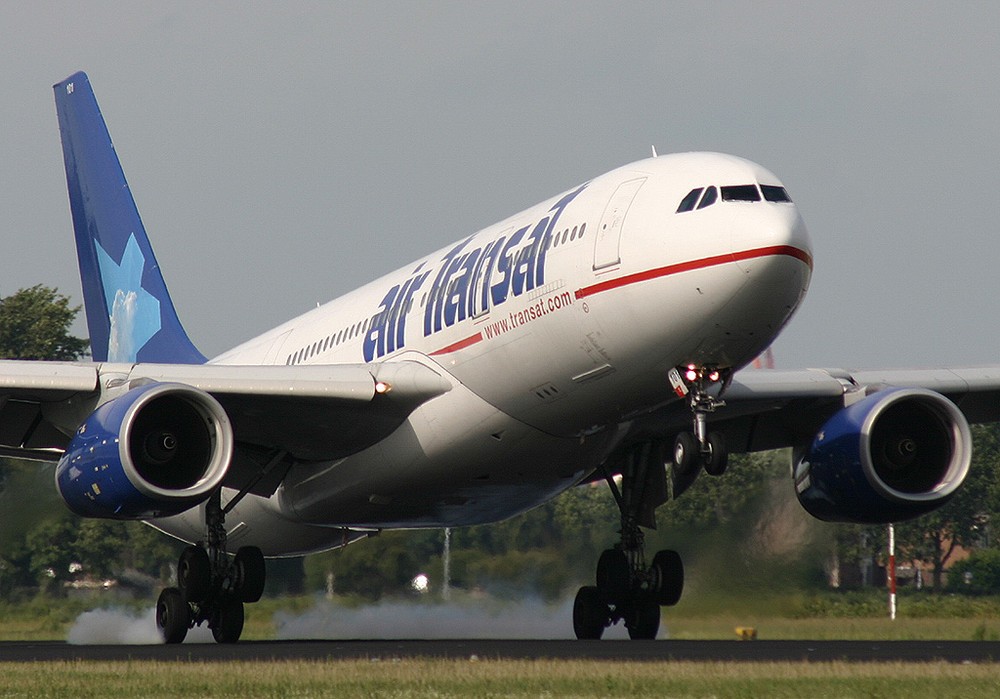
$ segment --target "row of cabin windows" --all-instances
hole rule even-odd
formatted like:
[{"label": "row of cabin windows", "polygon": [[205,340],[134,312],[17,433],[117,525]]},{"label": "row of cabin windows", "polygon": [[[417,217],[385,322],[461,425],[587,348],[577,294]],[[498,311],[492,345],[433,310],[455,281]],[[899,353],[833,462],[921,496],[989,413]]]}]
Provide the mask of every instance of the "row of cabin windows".
[{"label": "row of cabin windows", "polygon": [[561,234],[558,232],[554,234],[551,240],[550,246],[553,247],[578,239],[582,239],[586,229],[586,222],[570,229],[568,228],[561,232]]},{"label": "row of cabin windows", "polygon": [[[372,319],[369,318],[301,349],[287,357],[286,365],[298,364],[351,338],[368,329]],[[586,228],[586,223],[554,233],[549,246],[554,247],[574,240],[583,238]],[[407,314],[412,308],[413,301],[410,299],[405,310],[400,314]],[[425,293],[422,298],[421,305],[425,303],[427,296]]]},{"label": "row of cabin windows", "polygon": [[357,336],[368,329],[372,320],[368,318],[344,329],[312,344],[303,348],[288,356],[286,360],[286,365],[297,364]]},{"label": "row of cabin windows", "polygon": [[722,201],[727,202],[739,201],[744,202],[758,202],[763,200],[776,203],[786,202],[790,204],[791,200],[784,187],[773,185],[761,185],[747,184],[719,187],[713,186],[696,188],[690,191],[681,201],[675,213],[680,213],[698,209],[702,209],[712,205],[719,199],[720,193]]}]

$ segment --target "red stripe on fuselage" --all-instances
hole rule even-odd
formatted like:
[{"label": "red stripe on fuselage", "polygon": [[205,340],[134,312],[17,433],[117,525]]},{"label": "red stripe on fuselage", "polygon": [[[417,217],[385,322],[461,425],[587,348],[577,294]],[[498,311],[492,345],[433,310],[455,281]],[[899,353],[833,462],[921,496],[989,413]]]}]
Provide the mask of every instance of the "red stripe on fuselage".
[{"label": "red stripe on fuselage", "polygon": [[434,356],[449,353],[459,350],[477,343],[483,339],[481,332],[476,334],[431,353],[431,356]]},{"label": "red stripe on fuselage", "polygon": [[[575,291],[575,297],[579,299],[612,289],[623,287],[631,284],[698,269],[702,269],[727,263],[767,256],[784,255],[799,259],[812,268],[812,258],[807,252],[792,246],[772,246],[694,260],[645,271],[605,281]],[[471,336],[433,352],[431,356],[443,355],[466,348],[483,340],[482,332]]]},{"label": "red stripe on fuselage", "polygon": [[575,292],[576,299],[581,299],[605,291],[640,282],[680,273],[754,258],[779,255],[785,255],[801,260],[812,269],[812,258],[807,252],[792,246],[772,246],[688,261],[607,280],[580,289]]}]

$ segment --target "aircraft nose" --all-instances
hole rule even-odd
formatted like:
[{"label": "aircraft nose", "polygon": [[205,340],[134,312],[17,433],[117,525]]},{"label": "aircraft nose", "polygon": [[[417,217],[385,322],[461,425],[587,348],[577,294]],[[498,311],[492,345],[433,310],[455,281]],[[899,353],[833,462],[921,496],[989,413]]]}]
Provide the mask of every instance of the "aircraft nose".
[{"label": "aircraft nose", "polygon": [[793,204],[775,204],[761,202],[753,208],[747,207],[734,217],[730,228],[732,251],[742,270],[750,274],[768,258],[774,256],[787,256],[799,259],[812,269],[812,247],[803,219]]}]

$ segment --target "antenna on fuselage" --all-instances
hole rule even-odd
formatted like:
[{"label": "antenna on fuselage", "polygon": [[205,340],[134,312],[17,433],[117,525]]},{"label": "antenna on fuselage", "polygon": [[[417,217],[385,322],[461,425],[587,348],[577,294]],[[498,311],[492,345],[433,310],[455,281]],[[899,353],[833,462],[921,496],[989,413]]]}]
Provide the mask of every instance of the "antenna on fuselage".
[{"label": "antenna on fuselage", "polygon": [[654,158],[658,157],[658,153],[657,153],[655,145],[651,145],[652,157]]}]

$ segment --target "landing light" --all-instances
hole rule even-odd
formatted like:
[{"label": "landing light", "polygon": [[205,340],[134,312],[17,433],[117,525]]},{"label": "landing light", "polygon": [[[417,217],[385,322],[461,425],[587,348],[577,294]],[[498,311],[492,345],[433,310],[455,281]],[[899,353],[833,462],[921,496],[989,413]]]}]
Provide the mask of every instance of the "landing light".
[{"label": "landing light", "polygon": [[375,385],[375,392],[379,394],[383,394],[389,392],[391,389],[391,385],[387,383],[379,381]]},{"label": "landing light", "polygon": [[693,366],[689,366],[685,374],[686,380],[693,382],[697,380],[698,376],[698,372]]}]

